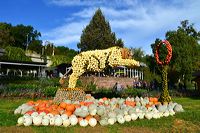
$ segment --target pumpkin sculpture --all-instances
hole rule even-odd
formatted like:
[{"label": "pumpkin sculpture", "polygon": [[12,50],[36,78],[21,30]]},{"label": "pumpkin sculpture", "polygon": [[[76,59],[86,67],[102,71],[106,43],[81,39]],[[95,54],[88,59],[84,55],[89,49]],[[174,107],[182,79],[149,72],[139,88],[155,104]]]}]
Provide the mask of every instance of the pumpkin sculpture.
[{"label": "pumpkin sculpture", "polygon": [[[156,46],[156,48],[155,53],[154,53],[157,64],[160,65],[161,69],[162,79],[162,91],[159,101],[163,102],[162,103],[166,102],[170,102],[171,100],[171,98],[168,91],[168,87],[167,74],[168,65],[170,62],[172,55],[172,48],[170,43],[166,40],[162,41]],[[167,55],[164,61],[160,61],[159,56],[159,50],[163,44],[164,45],[165,45],[167,49],[168,54]]]},{"label": "pumpkin sculpture", "polygon": [[[65,99],[69,99],[75,101],[84,101],[85,99],[85,94],[83,90],[76,88],[76,83],[78,79],[84,72],[89,71],[99,72],[106,68],[107,66],[114,67],[121,65],[128,66],[139,66],[140,64],[139,62],[133,59],[130,58],[132,58],[132,54],[131,53],[128,49],[124,48],[116,47],[112,47],[107,49],[101,50],[96,50],[83,52],[75,56],[72,61],[72,67],[73,73],[70,75],[69,80],[69,84],[67,89],[59,89],[54,99],[54,102],[58,102],[59,103],[65,100]],[[62,77],[59,83],[64,84],[64,80]],[[67,91],[69,92],[64,92]]]}]

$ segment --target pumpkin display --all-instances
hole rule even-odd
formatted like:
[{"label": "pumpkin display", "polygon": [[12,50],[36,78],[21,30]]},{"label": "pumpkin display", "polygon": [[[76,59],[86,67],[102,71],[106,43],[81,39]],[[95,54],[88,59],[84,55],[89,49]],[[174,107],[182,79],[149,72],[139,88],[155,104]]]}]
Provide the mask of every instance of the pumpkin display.
[{"label": "pumpkin display", "polygon": [[50,125],[51,126],[64,126],[64,127],[79,125],[84,127],[88,125],[92,127],[96,126],[98,123],[103,126],[116,124],[114,123],[119,122],[117,123],[122,124],[125,122],[134,121],[138,119],[148,119],[146,120],[157,119],[164,117],[173,116],[177,112],[182,112],[183,110],[182,105],[172,102],[162,104],[158,102],[158,98],[150,97],[127,97],[126,99],[120,98],[114,98],[110,99],[105,97],[100,99],[95,99],[90,95],[87,100],[79,102],[79,101],[66,100],[58,104],[53,103],[52,100],[39,100],[35,102],[33,101],[20,105],[16,110],[15,108],[14,114],[23,114],[23,116],[18,118],[17,125],[21,125],[28,126],[32,125],[39,126],[41,125],[46,126]]}]

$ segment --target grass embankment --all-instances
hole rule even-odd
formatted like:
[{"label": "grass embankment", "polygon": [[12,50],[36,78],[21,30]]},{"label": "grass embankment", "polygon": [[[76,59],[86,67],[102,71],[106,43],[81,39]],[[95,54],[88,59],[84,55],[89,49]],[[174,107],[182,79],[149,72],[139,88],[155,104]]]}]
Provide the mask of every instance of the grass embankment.
[{"label": "grass embankment", "polygon": [[171,132],[176,132],[180,133],[185,132],[192,132],[196,133],[200,132],[200,99],[184,98],[174,98],[173,100],[178,103],[182,104],[185,111],[186,112],[178,113],[173,117],[171,116],[166,118],[146,120],[148,119],[146,119],[127,122],[121,125],[119,124],[115,124],[112,126],[107,126],[103,127],[98,124],[98,125],[93,128],[88,126],[85,128],[79,127],[81,126],[67,127],[68,128],[62,127],[49,127],[51,126],[45,127],[44,126],[38,127],[34,126],[26,127],[23,126],[17,127],[16,124],[19,115],[14,115],[13,112],[17,107],[23,103],[24,103],[30,99],[14,99],[8,98],[10,99],[1,98],[0,101],[0,133],[4,133],[4,132],[8,133],[12,132],[15,133],[19,132],[22,133],[24,132],[29,133],[33,132],[42,133],[49,133],[54,132],[58,133],[62,132],[77,132],[86,133],[90,132],[94,133],[99,132],[105,133],[106,132],[115,133],[113,132],[129,133],[133,132],[137,133],[160,132]]}]

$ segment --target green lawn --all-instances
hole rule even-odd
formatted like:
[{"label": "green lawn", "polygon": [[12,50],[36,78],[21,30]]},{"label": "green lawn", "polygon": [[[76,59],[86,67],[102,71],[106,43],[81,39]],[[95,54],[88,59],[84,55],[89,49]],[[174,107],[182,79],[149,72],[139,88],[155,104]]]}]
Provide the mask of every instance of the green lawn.
[{"label": "green lawn", "polygon": [[113,132],[129,133],[133,132],[138,133],[153,132],[151,133],[158,132],[162,132],[160,133],[167,132],[180,133],[184,132],[189,133],[193,132],[196,133],[200,132],[200,99],[184,98],[175,98],[174,101],[183,105],[185,112],[179,113],[172,117],[172,116],[165,118],[157,119],[145,120],[147,119],[132,121],[133,122],[128,122],[122,125],[118,124],[114,124],[113,126],[107,126],[103,127],[99,125],[93,128],[88,126],[89,127],[83,128],[79,126],[70,127],[64,128],[66,127],[49,127],[51,126],[45,127],[37,127],[33,126],[27,127],[22,126],[18,127],[16,125],[17,119],[19,116],[13,114],[13,111],[20,105],[25,102],[29,100],[30,99],[19,99],[15,98],[11,99],[0,98],[0,133],[6,132],[7,133],[11,132],[16,133],[16,132],[25,133],[32,133],[30,132],[39,133],[46,133],[57,132],[55,133],[64,132],[74,132],[91,133],[100,132],[104,133],[106,132],[115,133]]}]

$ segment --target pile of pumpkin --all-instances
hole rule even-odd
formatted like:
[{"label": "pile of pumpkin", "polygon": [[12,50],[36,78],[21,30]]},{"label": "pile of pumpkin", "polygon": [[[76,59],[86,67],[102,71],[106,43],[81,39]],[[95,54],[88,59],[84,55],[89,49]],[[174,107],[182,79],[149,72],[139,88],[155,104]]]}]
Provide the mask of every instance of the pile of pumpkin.
[{"label": "pile of pumpkin", "polygon": [[133,97],[124,99],[122,98],[115,98],[109,99],[105,97],[104,98],[96,99],[90,95],[87,95],[87,99],[83,102],[67,100],[58,104],[54,104],[52,100],[48,100],[28,101],[27,103],[23,104],[17,108],[14,112],[16,114],[23,114],[17,121],[18,125],[31,126],[29,125],[42,126],[40,125],[47,126],[65,126],[63,127],[73,126],[78,124],[83,127],[90,125],[90,126],[94,127],[98,123],[103,126],[112,125],[117,122],[121,124],[125,122],[134,121],[138,119],[143,119],[145,118],[149,120],[153,118],[156,119],[163,117],[173,116],[177,112],[182,112],[183,110],[182,105],[173,102],[161,104],[157,98],[147,97],[141,98],[143,97]]}]

